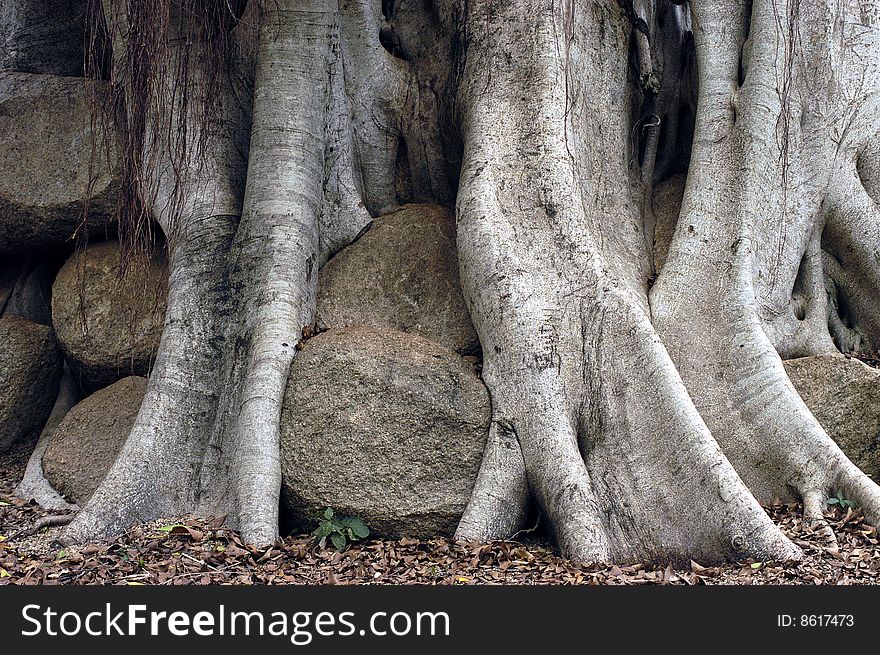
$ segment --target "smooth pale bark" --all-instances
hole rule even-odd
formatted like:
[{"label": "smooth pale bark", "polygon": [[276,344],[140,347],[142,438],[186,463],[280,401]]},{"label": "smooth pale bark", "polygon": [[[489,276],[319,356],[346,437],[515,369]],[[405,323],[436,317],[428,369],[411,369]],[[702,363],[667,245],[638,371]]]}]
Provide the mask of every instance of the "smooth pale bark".
[{"label": "smooth pale bark", "polygon": [[[678,226],[667,262],[651,294],[654,323],[704,419],[751,491],[762,501],[793,495],[804,499],[811,517],[820,519],[821,501],[833,490],[840,490],[861,504],[871,522],[880,519],[880,489],[847,459],[806,408],[786,376],[777,352],[800,328],[791,297],[801,262],[827,217],[826,202],[838,167],[847,168],[863,145],[862,112],[872,109],[871,97],[877,94],[877,30],[846,21],[856,7],[821,3],[797,8],[755,1],[749,14],[735,2],[693,3],[700,87],[696,134],[689,178]],[[790,31],[779,34],[779,20],[792,21]],[[728,29],[738,18],[740,31]],[[799,34],[810,34],[810,38],[795,42]]]},{"label": "smooth pale bark", "polygon": [[[220,392],[216,376],[224,360],[224,333],[229,305],[227,257],[242,208],[236,182],[243,177],[241,155],[236,148],[236,129],[242,129],[235,104],[229,97],[222,105],[226,110],[209,126],[192,114],[179,114],[183,89],[174,87],[177,66],[164,67],[163,73],[171,76],[162,88],[173,90],[176,97],[168,99],[170,110],[158,124],[176,127],[186,123],[187,146],[192,154],[199,140],[205,138],[205,156],[181,171],[170,145],[182,132],[161,133],[143,155],[150,174],[141,183],[154,198],[155,218],[168,237],[170,252],[168,298],[164,331],[143,402],[130,435],[113,466],[86,506],[64,531],[63,540],[71,542],[120,533],[136,522],[195,511],[199,501],[198,473],[205,458],[209,429],[215,419]],[[204,68],[211,60],[196,44],[196,55],[189,58],[188,78],[194,87],[186,91],[196,97],[207,75]],[[126,47],[128,36],[125,16],[118,4],[108,8],[118,63],[124,60],[118,50]],[[181,41],[171,38],[171,59],[179,62]],[[182,28],[180,22],[171,21],[171,37]],[[124,72],[119,75],[119,84],[126,85]]]},{"label": "smooth pale bark", "polygon": [[220,461],[205,471],[202,494],[208,497],[228,483],[231,498],[214,508],[231,510],[241,531],[257,543],[269,543],[278,536],[278,502],[266,503],[280,494],[279,421],[289,368],[305,327],[313,323],[318,270],[319,220],[323,191],[327,120],[333,45],[338,31],[333,0],[285,0],[269,6],[265,11],[257,51],[250,152],[242,218],[232,245],[230,286],[235,294],[236,328],[228,337],[232,360],[220,404],[220,415],[208,452]]},{"label": "smooth pale bark", "polygon": [[[536,7],[500,10],[487,3],[469,3],[468,23],[488,34],[484,41],[473,35],[466,50],[462,88],[464,160],[458,199],[458,242],[463,286],[484,350],[484,378],[492,391],[494,424],[517,437],[531,490],[552,524],[560,546],[567,555],[585,561],[640,558],[797,557],[797,550],[776,530],[715,443],[651,325],[646,289],[650,266],[634,184],[630,186],[627,113],[608,117],[605,110],[626,88],[629,23],[615,6],[598,7],[574,20],[549,2]],[[505,460],[495,457],[484,462],[473,501],[457,534],[481,539],[505,537],[514,529],[512,512],[500,520],[488,486],[496,483]],[[487,77],[488,58],[511,64]],[[585,86],[579,70],[591,70],[589,90]],[[515,488],[517,477],[512,468],[506,484]]]},{"label": "smooth pale bark", "polygon": [[[804,500],[807,516],[818,520],[829,492],[839,488],[861,503],[872,521],[880,519],[879,488],[846,458],[803,405],[786,376],[776,349],[823,352],[831,347],[823,285],[815,269],[830,173],[865,145],[856,141],[841,152],[838,136],[864,120],[846,113],[870,111],[877,84],[853,58],[877,55],[875,30],[856,29],[847,35],[853,59],[822,37],[840,20],[828,6],[803,11],[757,2],[749,10],[736,2],[693,3],[699,82],[695,139],[686,195],[669,258],[650,294],[649,326],[637,279],[645,258],[623,230],[634,212],[607,181],[627,179],[625,140],[614,122],[592,120],[625,84],[604,62],[623,62],[621,42],[602,43],[610,21],[593,5],[598,30],[575,35],[596,51],[606,45],[620,48],[606,60],[581,61],[558,37],[575,21],[550,5],[530,15],[540,28],[528,34],[492,29],[491,18],[519,26],[526,19],[471,5],[496,41],[471,47],[509,60],[526,51],[512,68],[524,75],[477,80],[488,64],[473,64],[473,91],[462,101],[476,106],[473,126],[465,120],[465,161],[459,198],[459,249],[462,277],[486,354],[484,369],[498,419],[518,436],[532,489],[554,526],[563,549],[579,558],[670,556],[723,554],[725,529],[734,553],[790,558],[796,551],[755,515],[755,503],[730,503],[748,494],[739,478],[714,477],[733,465],[753,494],[765,501],[794,494]],[[518,470],[490,451],[459,535],[489,538],[512,532],[514,515],[487,501],[503,479],[515,490]],[[790,11],[798,34],[813,34],[803,51],[785,59],[795,32],[779,39],[777,11]],[[576,62],[593,72],[589,94],[568,88]],[[793,294],[798,271],[807,290],[800,298],[802,316],[796,316]],[[867,223],[877,210],[863,200],[853,212]],[[816,99],[816,75],[838,75]],[[587,475],[569,444],[579,437]],[[776,84],[787,75],[792,86],[781,98]],[[852,139],[864,139],[866,131],[852,128]],[[723,515],[722,526],[703,523]],[[545,367],[554,362],[558,372],[549,376]],[[823,60],[826,48],[837,61]],[[503,148],[520,145],[513,156]]]},{"label": "smooth pale bark", "polygon": [[[116,533],[134,521],[193,512],[226,516],[253,543],[269,543],[277,537],[280,472],[278,457],[278,425],[288,369],[304,327],[312,323],[317,280],[320,214],[324,196],[330,90],[338,32],[335,1],[306,3],[290,0],[250,13],[248,19],[261,21],[255,51],[252,107],[244,108],[234,80],[221,106],[225,112],[214,125],[205,125],[197,113],[187,117],[191,150],[206,139],[204,158],[195,158],[181,180],[172,160],[160,164],[159,174],[146,180],[157,187],[158,218],[171,243],[171,274],[166,325],[159,352],[136,424],[117,461],[89,504],[64,533],[67,540]],[[187,73],[194,94],[209,74],[200,67],[211,65],[210,54],[196,47],[186,60],[194,68]],[[251,127],[244,194],[239,193],[237,180],[244,177],[236,147],[247,121]]]},{"label": "smooth pale bark", "polygon": [[[489,0],[384,3],[279,0],[248,12],[257,25],[233,70],[233,89],[252,89],[252,103],[239,97],[219,126],[193,122],[192,138],[207,137],[207,160],[181,176],[169,174],[173,162],[151,161],[163,197],[184,197],[183,211],[159,217],[173,244],[169,310],[160,352],[137,424],[107,479],[66,533],[71,540],[117,532],[136,520],[192,511],[227,515],[250,541],[265,543],[277,536],[278,422],[285,379],[303,326],[312,322],[317,266],[355,236],[371,215],[411,200],[455,201],[461,282],[484,352],[483,374],[494,410],[485,459],[457,535],[481,540],[508,537],[522,527],[531,497],[537,501],[564,553],[577,560],[796,558],[801,554],[770,521],[758,502],[787,496],[802,500],[807,517],[819,522],[827,495],[837,491],[862,504],[870,521],[880,521],[880,489],[845,457],[807,409],[786,376],[780,358],[878,344],[878,115],[880,27],[862,2],[694,1],[682,6],[666,0],[496,3]],[[661,271],[654,257],[653,187],[687,167],[687,183],[677,228]],[[250,125],[245,193],[239,191],[235,144]]]},{"label": "smooth pale bark", "polygon": [[77,504],[68,502],[53,488],[44,475],[42,460],[54,433],[64,417],[79,399],[79,388],[67,364],[65,364],[56,400],[49,417],[41,432],[37,443],[29,459],[22,479],[16,487],[15,492],[18,497],[28,501],[33,500],[46,509],[55,511],[80,509]]}]

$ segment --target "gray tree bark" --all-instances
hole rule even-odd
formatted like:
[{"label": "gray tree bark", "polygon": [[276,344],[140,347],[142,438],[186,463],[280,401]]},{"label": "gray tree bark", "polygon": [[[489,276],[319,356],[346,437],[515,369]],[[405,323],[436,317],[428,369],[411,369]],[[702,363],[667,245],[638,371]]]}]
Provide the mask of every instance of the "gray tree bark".
[{"label": "gray tree bark", "polygon": [[[155,215],[171,241],[171,282],[165,333],[145,401],[131,436],[105,482],[65,532],[70,541],[116,532],[133,522],[181,512],[226,513],[248,540],[267,544],[278,534],[278,424],[284,384],[302,328],[313,321],[316,269],[376,214],[413,199],[455,203],[462,286],[484,351],[483,375],[492,397],[493,419],[482,468],[457,536],[483,540],[509,537],[521,527],[532,497],[546,516],[563,553],[577,560],[799,558],[800,552],[771,522],[759,504],[777,497],[802,499],[807,517],[821,523],[824,500],[837,490],[861,504],[870,522],[880,522],[880,488],[846,458],[803,404],[782,368],[780,357],[877,347],[880,226],[880,20],[872,0],[813,3],[725,0],[607,2],[602,0],[459,1],[279,0],[262,6],[252,0],[233,33],[239,48],[225,65],[231,73],[217,121],[184,115],[188,137],[206,156],[182,171],[173,155],[145,160],[146,181],[155,188]],[[654,255],[656,232],[651,192],[659,182],[687,170],[687,184],[675,233],[662,269]],[[208,77],[211,55],[172,34],[171,57],[187,65],[189,92]],[[181,107],[180,66],[168,67],[169,107]],[[114,39],[115,50],[126,47],[124,29]]]}]

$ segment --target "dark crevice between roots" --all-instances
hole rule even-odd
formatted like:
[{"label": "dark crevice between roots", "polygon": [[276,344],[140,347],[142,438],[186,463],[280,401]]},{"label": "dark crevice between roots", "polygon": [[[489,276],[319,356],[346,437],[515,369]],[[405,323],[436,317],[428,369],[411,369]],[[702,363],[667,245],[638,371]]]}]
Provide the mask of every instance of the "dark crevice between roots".
[{"label": "dark crevice between roots", "polygon": [[406,61],[411,61],[413,57],[410,50],[405,43],[400,33],[395,29],[396,17],[396,5],[395,0],[382,0],[382,12],[385,23],[380,29],[379,36],[379,41],[381,45],[391,56]]}]

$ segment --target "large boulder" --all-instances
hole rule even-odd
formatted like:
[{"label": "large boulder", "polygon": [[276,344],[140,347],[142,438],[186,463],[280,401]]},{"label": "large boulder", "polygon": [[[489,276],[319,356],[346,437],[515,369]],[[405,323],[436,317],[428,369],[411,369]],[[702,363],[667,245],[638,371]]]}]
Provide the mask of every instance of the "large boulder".
[{"label": "large boulder", "polygon": [[407,205],[395,212],[377,219],[361,238],[331,259],[319,272],[317,307],[318,321],[327,327],[362,325],[413,333],[435,341],[461,353],[473,353],[479,349],[479,342],[460,288],[453,221],[449,209],[433,205]]},{"label": "large boulder", "polygon": [[60,270],[53,285],[52,302],[52,316],[58,340],[68,360],[86,388],[94,389],[129,375],[143,375],[148,372],[156,354],[164,323],[168,274],[164,251],[158,248],[150,258],[139,254],[130,261],[125,276],[120,279],[121,254],[118,242],[111,241],[93,245],[72,255]]},{"label": "large boulder", "polygon": [[114,166],[115,154],[107,155],[107,147],[113,152],[113,139],[105,136],[101,120],[91,120],[95,102],[105,102],[109,90],[106,83],[75,78],[17,73],[0,73],[0,177],[0,253],[31,252],[70,241],[82,224],[84,207],[88,197],[88,230],[100,234],[107,230],[115,213],[119,180]]},{"label": "large boulder", "polygon": [[12,71],[49,74],[64,76],[83,76],[85,61],[84,57],[86,0],[1,0],[0,5],[0,71]]},{"label": "large boulder", "polygon": [[309,340],[294,361],[287,386],[281,422],[282,499],[294,523],[303,527],[309,518],[329,507],[341,515],[357,516],[364,520],[374,533],[391,537],[452,534],[465,508],[475,482],[487,436],[490,413],[489,395],[469,364],[451,350],[416,335],[358,327],[328,331]]},{"label": "large boulder", "polygon": [[146,391],[147,379],[140,377],[127,377],[87,397],[72,408],[62,420],[54,432],[42,460],[44,475],[54,489],[71,501],[83,505],[90,498],[109,470],[130,433]]},{"label": "large boulder", "polygon": [[15,442],[33,435],[41,430],[55,402],[62,368],[62,360],[51,327],[18,318],[2,318],[0,322],[0,453],[6,450]]},{"label": "large boulder", "polygon": [[858,360],[840,355],[820,355],[784,361],[784,365],[792,382],[809,408],[829,434],[854,463],[876,480],[880,480],[880,370],[868,366]]}]

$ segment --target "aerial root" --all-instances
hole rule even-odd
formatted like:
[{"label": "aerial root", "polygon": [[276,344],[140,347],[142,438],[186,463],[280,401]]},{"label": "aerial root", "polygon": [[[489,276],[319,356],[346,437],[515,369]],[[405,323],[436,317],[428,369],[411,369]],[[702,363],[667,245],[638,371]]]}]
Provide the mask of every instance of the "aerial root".
[{"label": "aerial root", "polygon": [[513,533],[522,528],[528,512],[530,493],[520,446],[508,422],[493,417],[479,473],[469,502],[456,531],[456,537],[464,540],[489,541],[508,538]]},{"label": "aerial root", "polygon": [[880,486],[848,459],[844,459],[833,488],[860,507],[868,524],[880,530]]},{"label": "aerial root", "polygon": [[39,519],[32,527],[19,531],[10,537],[9,541],[19,540],[36,534],[45,528],[52,527],[64,526],[70,523],[76,514],[72,513],[71,514],[55,515],[46,516]]},{"label": "aerial root", "polygon": [[804,518],[808,527],[812,528],[821,539],[826,547],[832,549],[837,550],[839,546],[837,538],[833,530],[824,515],[824,510],[826,503],[825,494],[818,490],[812,490],[802,495],[804,511]]}]

